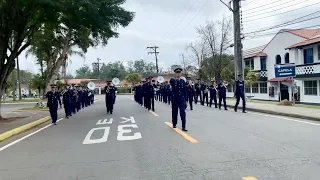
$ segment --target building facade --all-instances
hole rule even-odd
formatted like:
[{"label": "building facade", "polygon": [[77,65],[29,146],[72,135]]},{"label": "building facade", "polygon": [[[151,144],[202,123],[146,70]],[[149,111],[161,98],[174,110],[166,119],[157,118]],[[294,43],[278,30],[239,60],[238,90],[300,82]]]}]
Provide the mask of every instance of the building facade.
[{"label": "building facade", "polygon": [[[319,59],[320,55],[320,50],[315,42],[314,44],[315,38],[320,40],[320,29],[299,29],[297,30],[280,30],[272,39],[268,44],[244,51],[243,56],[243,61],[244,67],[248,68],[252,71],[256,72],[260,74],[260,78],[258,82],[246,87],[246,96],[254,99],[276,101],[284,100],[284,99],[300,101],[306,103],[320,103],[319,98],[320,81],[319,81],[317,73],[320,75],[320,63]],[[276,78],[274,68],[278,65],[296,65],[296,78]],[[231,86],[228,93],[229,98],[233,96],[233,88]],[[311,94],[315,94],[316,90],[318,95],[308,95]],[[294,84],[298,88],[292,88]],[[313,45],[309,44],[313,41]],[[309,75],[311,71],[313,75]]]}]

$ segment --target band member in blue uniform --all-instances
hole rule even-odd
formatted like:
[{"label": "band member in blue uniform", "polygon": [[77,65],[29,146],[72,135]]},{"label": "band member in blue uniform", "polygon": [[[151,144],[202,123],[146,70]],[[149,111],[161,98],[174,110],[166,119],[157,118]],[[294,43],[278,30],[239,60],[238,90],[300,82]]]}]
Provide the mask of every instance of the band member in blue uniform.
[{"label": "band member in blue uniform", "polygon": [[218,87],[215,81],[214,80],[210,81],[213,83],[209,86],[210,98],[210,107],[212,107],[212,101],[214,101],[215,107],[216,108],[218,108],[217,103],[217,99]]},{"label": "band member in blue uniform", "polygon": [[194,88],[191,82],[191,77],[187,77],[187,85],[186,83],[187,87],[186,86],[187,90],[187,101],[188,101],[190,106],[190,110],[193,110],[193,104],[194,92]]},{"label": "band member in blue uniform", "polygon": [[[155,111],[154,105],[155,97],[155,88],[157,88],[157,86],[155,84],[155,80],[152,80],[149,86],[149,95],[150,103],[149,107],[150,107],[152,111]],[[154,77],[149,77],[151,81],[151,79]]]},{"label": "band member in blue uniform", "polygon": [[200,104],[202,101],[202,97],[200,88],[200,84],[199,83],[200,79],[197,79],[194,85],[195,91],[195,98],[194,96],[195,100],[195,104],[197,104],[198,100],[199,95],[200,97]]},{"label": "band member in blue uniform", "polygon": [[169,84],[167,84],[166,87],[166,93],[167,99],[167,103],[169,106],[172,101],[172,86]]},{"label": "band member in blue uniform", "polygon": [[63,99],[63,104],[65,112],[66,118],[70,118],[68,117],[71,116],[71,106],[72,100],[70,92],[69,87],[68,85],[65,85],[63,91],[62,89],[61,95]]},{"label": "band member in blue uniform", "polygon": [[208,107],[209,106],[208,99],[208,87],[206,83],[206,82],[203,81],[201,84],[200,88],[202,93],[202,100],[201,105],[205,106],[204,105],[205,101]]},{"label": "band member in blue uniform", "polygon": [[82,108],[86,107],[87,102],[85,101],[87,101],[88,93],[88,92],[85,86],[83,86],[82,89],[83,89],[82,98]]},{"label": "band member in blue uniform", "polygon": [[108,113],[112,114],[113,113],[113,109],[115,100],[115,87],[111,85],[111,81],[107,81],[107,86],[105,87],[105,91],[106,95],[105,96],[105,101],[107,110],[107,114]]},{"label": "band member in blue uniform", "polygon": [[56,92],[56,85],[52,84],[51,87],[51,91],[47,92],[46,94],[47,102],[47,106],[49,109],[50,114],[52,121],[52,122],[55,126],[57,123],[56,123],[58,116],[58,107],[60,103],[60,109],[62,105],[61,103],[60,94],[57,90]]},{"label": "band member in blue uniform", "polygon": [[146,109],[147,109],[148,102],[146,101],[148,101],[147,98],[147,84],[148,78],[145,78],[145,80],[142,87],[143,93],[143,104]]},{"label": "band member in blue uniform", "polygon": [[172,104],[172,120],[173,128],[176,128],[178,116],[178,108],[179,110],[182,123],[182,129],[183,131],[187,131],[186,126],[186,114],[185,110],[186,106],[187,96],[186,82],[182,79],[180,78],[181,76],[182,68],[177,68],[174,70],[176,77],[171,79],[170,80],[170,84],[172,88],[172,96],[171,100]]},{"label": "band member in blue uniform", "polygon": [[235,83],[235,87],[236,87],[235,91],[236,103],[234,107],[234,111],[237,112],[237,110],[239,103],[241,97],[242,103],[242,112],[245,113],[246,113],[246,109],[245,94],[245,83],[242,79],[242,75],[240,74],[238,75],[238,79]]},{"label": "band member in blue uniform", "polygon": [[226,98],[227,86],[225,82],[221,80],[219,84],[218,84],[219,100],[219,109],[221,109],[221,103],[223,100],[225,110],[229,110],[227,109]]},{"label": "band member in blue uniform", "polygon": [[137,91],[138,105],[139,103],[142,107],[143,103],[143,93],[142,86],[143,82],[140,82],[138,86],[137,85],[137,89],[136,93]]},{"label": "band member in blue uniform", "polygon": [[79,112],[81,110],[82,102],[82,92],[83,94],[82,89],[80,86],[77,86],[77,91],[78,97],[77,106],[76,110],[77,108],[77,112]]}]

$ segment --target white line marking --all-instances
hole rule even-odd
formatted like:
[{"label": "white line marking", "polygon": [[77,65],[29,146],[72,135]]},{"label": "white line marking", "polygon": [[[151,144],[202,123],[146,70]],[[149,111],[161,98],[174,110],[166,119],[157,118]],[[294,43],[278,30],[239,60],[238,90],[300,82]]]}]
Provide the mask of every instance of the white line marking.
[{"label": "white line marking", "polygon": [[[8,144],[0,148],[0,152],[19,142],[39,132],[51,126],[52,126],[52,124],[48,124],[50,125],[47,125],[38,130],[27,135]],[[64,119],[65,118],[62,118],[60,119],[56,121],[58,122]]]},{"label": "white line marking", "polygon": [[297,120],[289,118],[278,116],[266,114],[260,113],[249,112],[250,114],[261,115],[274,118],[283,119],[288,121],[292,121],[302,123],[313,125],[318,126],[320,126],[320,124],[318,123],[314,123],[305,121]]}]

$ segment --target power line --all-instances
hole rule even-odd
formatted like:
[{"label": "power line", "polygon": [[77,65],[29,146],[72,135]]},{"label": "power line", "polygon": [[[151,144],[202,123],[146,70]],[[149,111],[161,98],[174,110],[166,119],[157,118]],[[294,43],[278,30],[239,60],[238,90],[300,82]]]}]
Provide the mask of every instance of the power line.
[{"label": "power line", "polygon": [[267,16],[253,19],[248,19],[248,21],[254,21],[267,18],[275,16],[284,14],[299,10],[312,6],[320,4],[320,2],[317,3],[305,6],[291,10],[284,12],[280,13]]},{"label": "power line", "polygon": [[[210,0],[207,0],[199,10],[197,13],[191,20],[180,32],[184,32],[184,31],[193,21],[199,14],[205,6],[209,1]],[[174,39],[177,37],[178,33],[177,32],[173,38]]]},{"label": "power line", "polygon": [[311,18],[301,21],[295,22],[290,24],[290,22],[292,22],[300,19],[311,15],[320,12],[320,10],[317,11],[304,16],[294,19],[285,23],[280,24],[273,26],[272,27],[259,30],[246,33],[243,34],[250,34],[254,33],[261,32],[277,28],[282,27],[288,25],[290,25],[302,22],[307,21],[314,19],[319,18],[320,16],[318,16]]},{"label": "power line", "polygon": [[249,37],[249,39],[245,38],[245,40],[255,39],[258,38],[267,36],[272,35],[283,33],[292,31],[296,30],[300,30],[309,28],[320,27],[320,24],[316,25],[314,25],[301,28],[295,29],[297,28],[293,29],[283,30],[279,32],[280,31],[269,33],[261,34],[257,35],[247,36],[245,37]]},{"label": "power line", "polygon": [[[280,10],[283,10],[284,8],[285,7],[280,7],[282,8],[274,9],[270,11],[265,12],[256,14],[254,15],[256,16],[269,13],[272,12]],[[290,7],[306,2],[311,0],[307,0],[294,4],[286,6],[286,7]],[[243,15],[245,15],[254,13],[255,12],[251,12],[249,13]],[[250,16],[252,16],[251,14]]]},{"label": "power line", "polygon": [[[258,8],[267,6],[275,3],[279,2],[279,0],[275,0],[277,1],[274,1],[268,4],[261,5],[258,7],[254,7],[247,10],[245,11],[249,11],[256,10]],[[249,4],[254,1],[254,0],[245,5],[243,7],[247,6]]]},{"label": "power line", "polygon": [[[180,21],[178,24],[178,25],[181,24],[181,23],[185,18],[190,11],[199,0],[196,0],[188,10],[186,14],[184,16]],[[178,26],[173,26],[176,27]],[[175,29],[174,27],[173,29]],[[171,32],[171,31],[170,30],[170,32]]]},{"label": "power line", "polygon": [[[186,8],[189,3],[190,2],[192,2],[189,0],[188,2],[187,0],[184,6],[179,14],[176,19],[171,26],[172,27],[174,27],[175,24],[178,20],[182,14],[183,12]],[[164,36],[168,36],[167,35],[170,31],[172,28],[170,28],[166,33]]]},{"label": "power line", "polygon": [[[286,4],[289,2],[297,1],[295,0],[290,0],[290,1],[279,4],[269,7],[263,9],[259,9],[267,6],[268,6],[275,3],[280,2],[278,1],[277,1],[267,4],[263,6],[258,7],[247,10],[246,9],[246,13],[248,10],[249,12],[245,14],[249,14],[262,11],[265,10],[270,9],[274,7],[277,7],[281,5]],[[252,13],[252,10],[256,10],[254,11]]]}]

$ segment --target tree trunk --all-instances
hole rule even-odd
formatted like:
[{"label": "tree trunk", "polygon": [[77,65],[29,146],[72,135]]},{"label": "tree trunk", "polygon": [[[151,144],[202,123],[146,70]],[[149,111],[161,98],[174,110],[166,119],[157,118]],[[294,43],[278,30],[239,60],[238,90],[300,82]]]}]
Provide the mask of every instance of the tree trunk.
[{"label": "tree trunk", "polygon": [[58,58],[56,62],[53,66],[50,73],[48,75],[46,83],[46,91],[50,91],[50,85],[55,83],[53,82],[57,79],[59,71],[63,64],[66,60],[67,58],[67,54],[70,48],[71,48],[69,43],[67,44],[65,44],[65,46],[61,54]]},{"label": "tree trunk", "polygon": [[21,91],[21,83],[20,79],[21,81],[20,75],[19,60],[18,56],[17,59],[17,63],[16,61],[17,65],[17,76],[18,84],[19,96],[19,100],[23,99],[22,98]]}]

